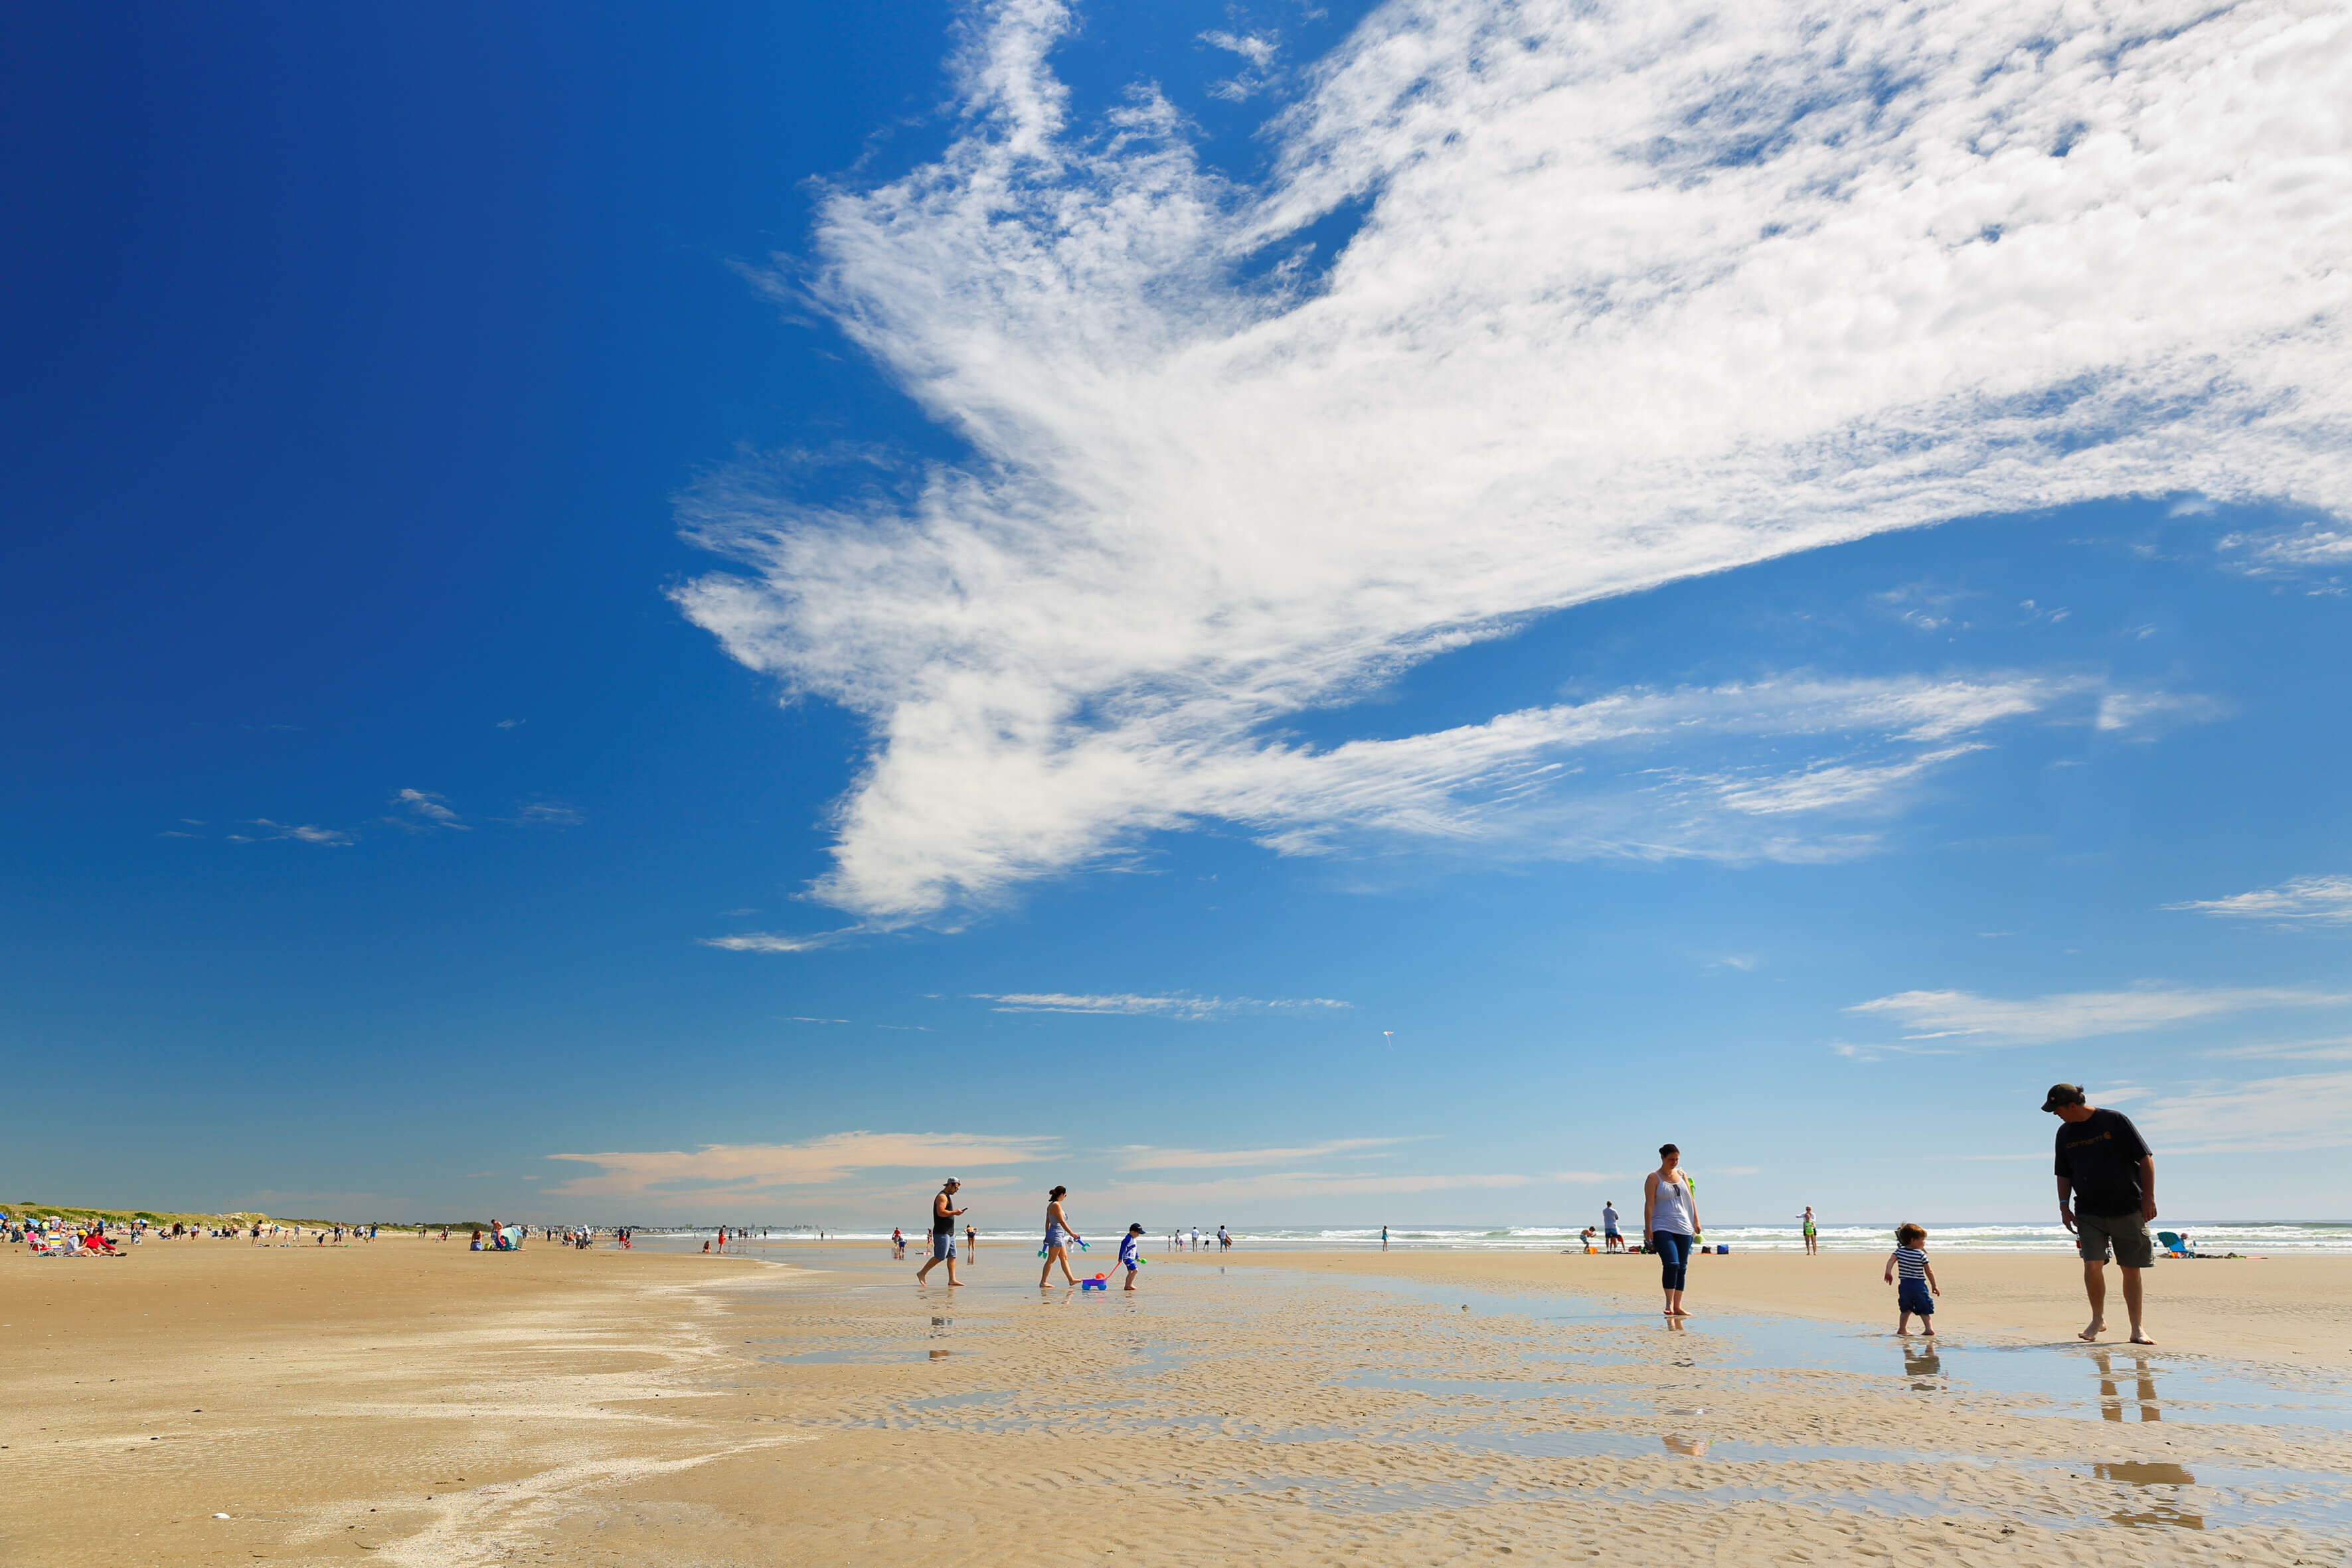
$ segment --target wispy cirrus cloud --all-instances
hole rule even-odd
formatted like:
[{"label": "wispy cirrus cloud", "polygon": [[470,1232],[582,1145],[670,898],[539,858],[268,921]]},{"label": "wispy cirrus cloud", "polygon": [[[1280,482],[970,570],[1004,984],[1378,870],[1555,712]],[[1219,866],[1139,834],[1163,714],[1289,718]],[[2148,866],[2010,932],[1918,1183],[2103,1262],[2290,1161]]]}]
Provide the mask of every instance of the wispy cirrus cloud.
[{"label": "wispy cirrus cloud", "polygon": [[2285,1075],[2250,1081],[2211,1082],[2186,1085],[2134,1112],[2134,1121],[2163,1153],[2271,1153],[2340,1147],[2352,1144],[2352,1071]]},{"label": "wispy cirrus cloud", "polygon": [[1888,1019],[1907,1031],[1903,1039],[1948,1040],[1956,1045],[2015,1046],[2050,1043],[2162,1029],[2254,1010],[2343,1005],[2352,1001],[2350,995],[2284,988],[2187,988],[2153,985],[2122,991],[2065,993],[2027,998],[1994,998],[1958,990],[1913,990],[1877,998],[1844,1009],[1853,1014]]},{"label": "wispy cirrus cloud", "polygon": [[1563,1181],[1591,1182],[1611,1178],[1595,1173],[1554,1173],[1541,1176],[1507,1173],[1452,1174],[1305,1171],[1279,1171],[1192,1181],[1136,1181],[1114,1179],[1106,1189],[1106,1198],[1132,1204],[1157,1203],[1178,1206],[1266,1201],[1297,1202],[1433,1193],[1506,1190]]},{"label": "wispy cirrus cloud", "polygon": [[993,1002],[1000,1012],[1052,1012],[1098,1015],[1154,1016],[1194,1020],[1254,1013],[1303,1012],[1349,1009],[1353,1004],[1328,998],[1265,999],[1244,998],[1203,997],[1188,993],[1161,995],[1040,993],[974,994],[975,998]]},{"label": "wispy cirrus cloud", "polygon": [[1338,1155],[1358,1156],[1384,1155],[1417,1139],[1403,1137],[1376,1137],[1330,1140],[1307,1145],[1240,1150],[1203,1150],[1129,1145],[1111,1151],[1122,1170],[1244,1168],[1276,1165]]},{"label": "wispy cirrus cloud", "polygon": [[2179,902],[2162,906],[2168,910],[2195,912],[2221,917],[2277,922],[2283,925],[2352,925],[2352,876],[2312,875],[2294,878],[2271,888],[2247,892],[2211,900]]},{"label": "wispy cirrus cloud", "polygon": [[764,1145],[707,1145],[692,1150],[553,1154],[547,1158],[595,1166],[598,1174],[575,1176],[547,1191],[574,1196],[696,1198],[756,1195],[780,1188],[835,1185],[871,1172],[924,1170],[950,1176],[960,1170],[1024,1164],[1057,1152],[1062,1144],[1055,1137],[845,1132],[797,1143]]},{"label": "wispy cirrus cloud", "polygon": [[404,787],[397,791],[391,800],[395,814],[379,820],[386,825],[415,832],[443,831],[472,831],[442,794]]},{"label": "wispy cirrus cloud", "polygon": [[2352,1035],[2303,1040],[2242,1045],[2208,1051],[2199,1053],[2206,1057],[2290,1061],[2352,1061]]},{"label": "wispy cirrus cloud", "polygon": [[[1580,0],[1401,0],[1375,10],[1267,126],[1270,173],[1240,184],[1195,158],[1183,109],[1144,89],[1099,125],[1077,125],[1047,61],[1071,20],[1053,0],[1003,0],[983,13],[959,66],[960,129],[940,158],[887,183],[824,196],[803,302],[825,313],[971,454],[899,476],[897,492],[810,503],[773,475],[740,469],[687,500],[686,531],[740,564],[684,586],[677,602],[736,659],[865,719],[872,750],[836,814],[835,865],[815,894],[877,923],[924,919],[1092,862],[1148,833],[1223,818],[1296,852],[1374,835],[1446,840],[1486,853],[1662,852],[1803,858],[1865,850],[1867,835],[1755,824],[1893,802],[1933,768],[1918,746],[1824,747],[1780,784],[1758,756],[1694,763],[1663,807],[1631,783],[1589,813],[1541,811],[1576,771],[1554,710],[1326,752],[1281,742],[1282,723],[1379,689],[1407,666],[1557,609],[1885,530],[2128,493],[2352,504],[2352,398],[2339,258],[2352,249],[2352,132],[2331,107],[2352,94],[2341,16],[2293,0],[2161,0],[2115,11],[1984,0],[1834,11],[1772,0],[1689,8]],[[1303,229],[1361,213],[1338,254],[1307,248]],[[1383,761],[1430,781],[1399,791]]]},{"label": "wispy cirrus cloud", "polygon": [[230,833],[226,836],[229,841],[242,843],[264,841],[287,841],[326,846],[345,846],[357,842],[357,835],[346,831],[314,825],[280,823],[266,819],[255,819],[249,825],[264,831],[255,833]]},{"label": "wispy cirrus cloud", "polygon": [[743,933],[714,937],[696,938],[700,945],[730,951],[787,954],[814,951],[831,946],[862,933],[861,927],[848,927],[829,931],[807,934],[764,932]]}]

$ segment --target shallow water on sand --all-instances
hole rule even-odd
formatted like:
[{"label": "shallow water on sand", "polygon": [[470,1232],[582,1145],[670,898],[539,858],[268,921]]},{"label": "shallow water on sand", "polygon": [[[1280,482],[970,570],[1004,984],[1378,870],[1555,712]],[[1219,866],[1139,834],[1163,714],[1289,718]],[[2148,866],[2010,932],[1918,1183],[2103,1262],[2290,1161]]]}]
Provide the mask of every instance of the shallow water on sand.
[{"label": "shallow water on sand", "polygon": [[[752,1348],[769,1364],[933,1361],[955,1365],[960,1385],[840,1411],[837,1425],[960,1433],[1167,1437],[1232,1446],[1241,1470],[1200,1483],[1294,1496],[1315,1507],[1358,1514],[1514,1506],[1530,1500],[1748,1502],[1855,1514],[1970,1521],[1990,1529],[2097,1525],[2171,1532],[2290,1528],[2337,1538],[2352,1524],[2352,1390],[2337,1380],[2245,1366],[2154,1348],[1906,1340],[1811,1320],[1727,1312],[1673,1325],[1578,1294],[1483,1291],[1407,1280],[1308,1276],[1275,1269],[1173,1269],[1135,1295],[1039,1289],[1009,1248],[1004,1268],[968,1262],[962,1289],[911,1289],[901,1270],[845,1249],[840,1270],[795,1284],[803,1322]],[[1084,1370],[1034,1363],[1025,1336],[1091,1325],[1079,1343],[1110,1361]]]}]

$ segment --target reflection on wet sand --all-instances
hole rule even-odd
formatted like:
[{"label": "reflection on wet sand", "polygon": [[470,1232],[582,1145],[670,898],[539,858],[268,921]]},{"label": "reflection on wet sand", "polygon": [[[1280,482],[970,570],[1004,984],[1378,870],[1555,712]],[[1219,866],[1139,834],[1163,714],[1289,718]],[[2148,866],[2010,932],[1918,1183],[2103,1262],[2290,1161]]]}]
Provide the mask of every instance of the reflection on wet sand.
[{"label": "reflection on wet sand", "polygon": [[[2181,1465],[2161,1462],[2117,1462],[2095,1464],[2093,1470],[2099,1479],[2142,1488],[2179,1488],[2196,1484],[2194,1476]],[[2158,1526],[2203,1531],[2203,1515],[2182,1511],[2176,1497],[2149,1499],[2145,1508],[2120,1511],[2107,1516],[2116,1523],[2140,1527]]]},{"label": "reflection on wet sand", "polygon": [[1693,1458],[1705,1458],[1709,1446],[1708,1437],[1679,1435],[1666,1435],[1662,1439],[1666,1448],[1672,1453]]},{"label": "reflection on wet sand", "polygon": [[2134,1364],[2129,1374],[2119,1374],[2114,1365],[2115,1353],[2102,1349],[2092,1355],[2099,1373],[2100,1405],[2103,1419],[2121,1423],[2125,1418],[2120,1384],[2124,1375],[2136,1376],[2140,1421],[2146,1423],[2162,1421],[2152,1368],[2146,1354],[2134,1353],[2130,1357]]}]

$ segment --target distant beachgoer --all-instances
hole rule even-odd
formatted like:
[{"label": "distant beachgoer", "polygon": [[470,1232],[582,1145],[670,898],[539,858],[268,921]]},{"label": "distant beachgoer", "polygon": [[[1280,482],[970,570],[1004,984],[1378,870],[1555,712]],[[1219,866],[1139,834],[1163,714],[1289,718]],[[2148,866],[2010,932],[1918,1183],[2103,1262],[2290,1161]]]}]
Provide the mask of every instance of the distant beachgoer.
[{"label": "distant beachgoer", "polygon": [[1232,1237],[1225,1225],[1220,1224],[1216,1232],[1220,1251],[1229,1251],[1233,1244]]},{"label": "distant beachgoer", "polygon": [[1623,1241],[1620,1229],[1621,1217],[1613,1206],[1613,1200],[1605,1200],[1601,1217],[1603,1236],[1606,1250],[1613,1252],[1622,1250]]},{"label": "distant beachgoer", "polygon": [[1670,1143],[1660,1147],[1661,1167],[1644,1179],[1643,1232],[1661,1259],[1665,1315],[1672,1318],[1688,1317],[1682,1304],[1688,1261],[1699,1225],[1695,1195],[1686,1177],[1679,1172],[1679,1147]]},{"label": "distant beachgoer", "polygon": [[1388,1250],[1390,1246],[1390,1234],[1388,1226],[1383,1225],[1381,1231],[1381,1242],[1383,1252]]},{"label": "distant beachgoer", "polygon": [[954,1244],[954,1219],[967,1211],[952,1207],[952,1199],[960,1188],[960,1182],[950,1177],[934,1197],[930,1234],[931,1256],[918,1271],[918,1283],[923,1282],[933,1267],[945,1262],[950,1286],[958,1286]]},{"label": "distant beachgoer", "polygon": [[1810,1255],[1818,1254],[1818,1237],[1812,1205],[1807,1205],[1802,1215],[1802,1231],[1805,1252]]},{"label": "distant beachgoer", "polygon": [[1070,1241],[1084,1241],[1082,1238],[1069,1226],[1062,1201],[1067,1189],[1058,1185],[1050,1190],[1046,1214],[1044,1249],[1045,1265],[1041,1271],[1040,1289],[1047,1287],[1052,1270],[1058,1262],[1068,1282],[1075,1285],[1077,1281],[1069,1266],[1066,1252]]},{"label": "distant beachgoer", "polygon": [[1905,1223],[1896,1231],[1896,1247],[1887,1259],[1885,1276],[1886,1282],[1895,1283],[1899,1270],[1897,1335],[1907,1334],[1910,1317],[1916,1313],[1922,1319],[1922,1333],[1934,1336],[1935,1297],[1941,1293],[1924,1249],[1927,1233],[1917,1224]]},{"label": "distant beachgoer", "polygon": [[2158,1217],[2152,1153],[2129,1118],[2117,1112],[2089,1106],[2084,1090],[2076,1084],[2058,1083],[2049,1089],[2042,1110],[2062,1119],[2055,1139],[2054,1169],[2062,1223],[2075,1235],[2092,1319],[2077,1337],[2089,1342],[2105,1331],[2105,1267],[2110,1256],[2120,1265],[2132,1343],[2155,1343],[2143,1331],[2143,1270],[2154,1265],[2154,1252],[2147,1224]]},{"label": "distant beachgoer", "polygon": [[976,1228],[968,1223],[965,1230],[967,1253],[976,1252],[977,1236]]},{"label": "distant beachgoer", "polygon": [[1579,1236],[1584,1252],[1589,1255],[1596,1252],[1596,1227],[1587,1226]]},{"label": "distant beachgoer", "polygon": [[890,1240],[894,1254],[894,1259],[902,1260],[904,1256],[905,1239],[899,1228],[894,1227]]},{"label": "distant beachgoer", "polygon": [[1125,1290],[1133,1291],[1137,1289],[1137,1279],[1140,1265],[1139,1244],[1143,1228],[1139,1222],[1131,1224],[1120,1245],[1119,1251],[1119,1262],[1125,1268],[1127,1275]]}]

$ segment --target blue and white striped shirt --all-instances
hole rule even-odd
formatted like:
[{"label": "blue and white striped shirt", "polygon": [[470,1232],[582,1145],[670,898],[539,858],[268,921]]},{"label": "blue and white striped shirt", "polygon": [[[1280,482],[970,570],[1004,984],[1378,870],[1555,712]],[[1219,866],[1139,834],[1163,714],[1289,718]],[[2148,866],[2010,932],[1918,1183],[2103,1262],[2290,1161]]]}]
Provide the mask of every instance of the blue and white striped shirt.
[{"label": "blue and white striped shirt", "polygon": [[1899,1280],[1925,1281],[1927,1259],[1923,1249],[1899,1245],[1893,1252]]}]

